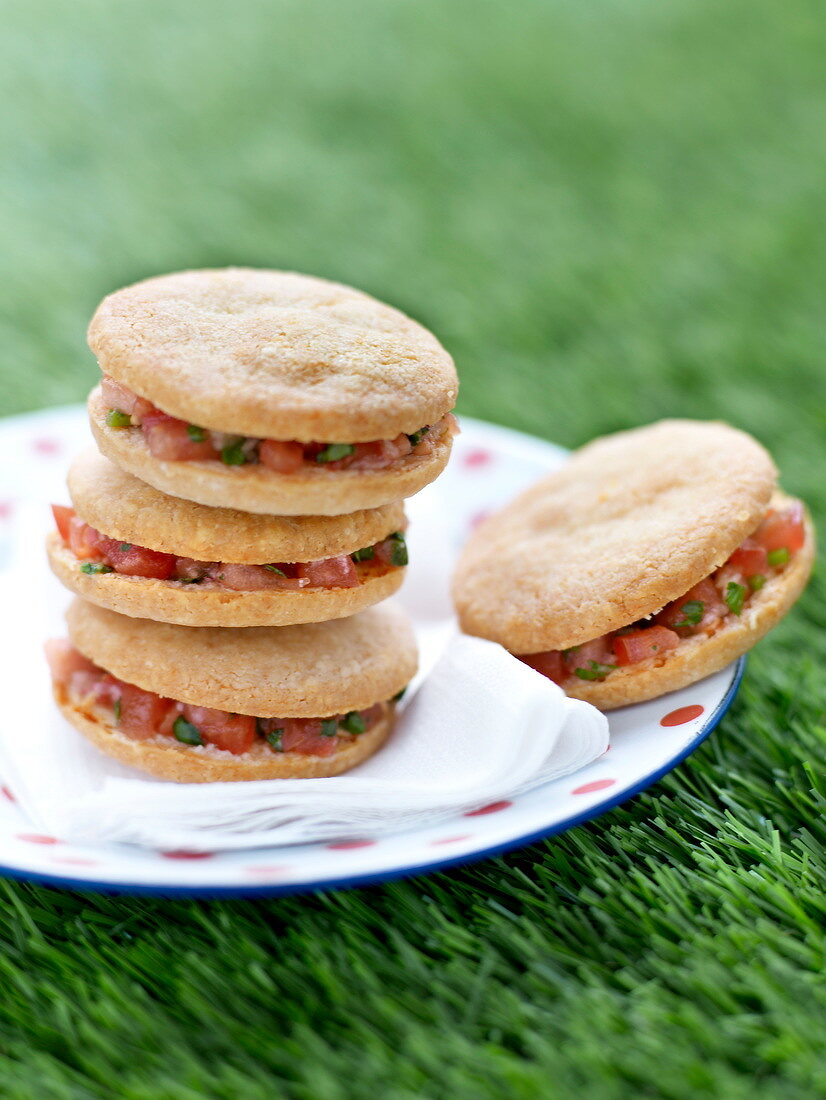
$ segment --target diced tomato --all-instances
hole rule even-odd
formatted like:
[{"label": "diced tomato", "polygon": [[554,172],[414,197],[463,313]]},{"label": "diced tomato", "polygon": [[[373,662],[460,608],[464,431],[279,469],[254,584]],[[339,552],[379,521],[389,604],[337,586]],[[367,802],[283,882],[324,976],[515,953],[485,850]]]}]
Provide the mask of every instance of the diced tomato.
[{"label": "diced tomato", "polygon": [[[677,630],[681,636],[696,634],[713,627],[728,614],[728,608],[724,602],[717,587],[710,578],[704,578],[680,598],[667,605],[656,617],[656,623],[671,630]],[[690,619],[696,609],[690,608],[688,612],[683,610],[688,603],[699,603],[703,604],[700,620],[693,624]]]},{"label": "diced tomato", "polygon": [[794,502],[791,506],[779,511],[770,511],[754,535],[754,540],[768,552],[786,548],[791,555],[801,549],[805,541],[805,532],[803,507],[800,502]]},{"label": "diced tomato", "polygon": [[283,720],[283,733],[281,743],[284,752],[294,752],[307,755],[328,756],[334,753],[338,745],[338,740],[336,736],[326,737],[321,735],[321,722],[317,719],[298,719],[292,718]]},{"label": "diced tomato", "polygon": [[379,542],[374,545],[374,559],[386,565],[391,566],[396,565],[395,559],[399,553],[400,549],[399,539],[389,538]]},{"label": "diced tomato", "polygon": [[175,579],[192,581],[203,579],[211,568],[219,563],[213,562],[205,562],[188,558],[176,558],[175,562],[174,573]]},{"label": "diced tomato", "polygon": [[52,504],[51,507],[56,526],[61,537],[65,543],[69,543],[70,521],[75,515],[74,509],[65,505]]},{"label": "diced tomato", "polygon": [[86,658],[65,639],[48,639],[44,647],[46,656],[53,679],[60,684],[65,684],[72,672],[79,670],[92,670],[97,667]]},{"label": "diced tomato", "polygon": [[369,730],[384,716],[385,708],[382,703],[377,703],[367,709],[359,712],[359,713],[365,724],[365,730]]},{"label": "diced tomato", "polygon": [[236,754],[241,754],[249,750],[256,738],[256,720],[253,716],[235,714],[215,709],[185,705],[183,709],[184,717],[200,731],[205,741],[220,749]]},{"label": "diced tomato", "polygon": [[768,568],[766,548],[760,545],[753,539],[747,538],[739,548],[735,550],[726,563],[726,567],[729,567],[744,577],[748,578],[760,574],[765,574]]},{"label": "diced tomato", "polygon": [[308,580],[311,585],[323,587],[343,587],[347,588],[357,586],[360,582],[355,566],[349,555],[343,555],[336,557],[316,561],[297,564],[296,571],[299,577]]},{"label": "diced tomato", "polygon": [[652,657],[659,656],[677,647],[680,641],[679,634],[665,627],[656,625],[654,626],[620,635],[615,635],[612,644],[616,664],[623,666],[634,664]]},{"label": "diced tomato", "polygon": [[111,545],[107,545],[105,549],[106,562],[119,574],[165,580],[172,576],[175,566],[176,556],[155,551],[135,545],[111,540]]},{"label": "diced tomato", "polygon": [[591,661],[601,665],[614,664],[614,657],[609,636],[602,636],[598,638],[567,650],[563,655],[563,660],[569,675],[575,672],[576,668],[591,669]]},{"label": "diced tomato", "polygon": [[105,705],[114,706],[115,702],[121,699],[123,690],[123,682],[117,679],[110,674],[104,673],[100,669],[96,669],[98,678],[94,690],[95,701]]},{"label": "diced tomato", "polygon": [[[356,448],[348,463],[349,468],[365,470],[385,468],[404,456],[409,455],[413,449],[407,435],[401,433],[392,440],[382,440],[373,442],[356,444]],[[331,463],[332,468],[338,463]]]},{"label": "diced tomato", "polygon": [[240,591],[248,591],[269,589],[276,590],[297,590],[307,586],[309,582],[296,577],[282,576],[276,569],[286,572],[287,567],[276,566],[271,570],[262,565],[247,565],[227,563],[218,563],[210,571],[210,577],[229,589]]},{"label": "diced tomato", "polygon": [[149,691],[145,691],[134,685],[123,682],[121,688],[119,729],[130,737],[140,740],[152,738],[158,734],[165,715],[173,705],[172,701]]},{"label": "diced tomato", "polygon": [[292,473],[296,471],[304,464],[304,448],[301,443],[292,441],[281,441],[266,439],[261,442],[259,449],[259,462],[268,468],[280,473]]},{"label": "diced tomato", "polygon": [[162,413],[154,413],[143,418],[141,427],[152,455],[160,459],[173,461],[213,459],[217,457],[217,452],[213,444],[209,433],[205,433],[205,438],[199,442],[190,437],[187,423]]},{"label": "diced tomato", "polygon": [[551,650],[530,654],[524,654],[518,655],[520,660],[551,680],[560,685],[571,675],[565,667],[562,652],[557,650]]},{"label": "diced tomato", "polygon": [[89,525],[85,523],[75,515],[69,519],[69,546],[75,556],[81,559],[102,559],[103,550],[107,541],[106,537]]},{"label": "diced tomato", "polygon": [[151,402],[144,398],[140,397],[128,388],[108,376],[104,376],[101,383],[102,394],[107,409],[116,409],[131,416],[135,425],[141,424],[143,418],[155,412],[159,412]]}]

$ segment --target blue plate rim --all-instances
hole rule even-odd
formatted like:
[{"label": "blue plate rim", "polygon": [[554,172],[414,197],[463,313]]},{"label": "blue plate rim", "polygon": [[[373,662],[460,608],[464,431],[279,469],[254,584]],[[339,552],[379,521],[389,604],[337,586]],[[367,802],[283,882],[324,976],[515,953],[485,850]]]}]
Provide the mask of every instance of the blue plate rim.
[{"label": "blue plate rim", "polygon": [[457,865],[466,865],[494,857],[568,830],[597,817],[634,798],[678,766],[708,738],[730,707],[742,682],[746,665],[746,655],[737,660],[731,683],[716,708],[688,744],[663,765],[639,780],[633,786],[608,796],[580,813],[572,815],[550,826],[513,837],[484,849],[414,865],[309,882],[272,883],[226,886],[203,884],[169,886],[147,883],[121,884],[28,871],[0,865],[0,877],[86,893],[127,896],[153,896],[169,898],[235,899],[317,893],[329,890],[358,888],[444,870]]}]

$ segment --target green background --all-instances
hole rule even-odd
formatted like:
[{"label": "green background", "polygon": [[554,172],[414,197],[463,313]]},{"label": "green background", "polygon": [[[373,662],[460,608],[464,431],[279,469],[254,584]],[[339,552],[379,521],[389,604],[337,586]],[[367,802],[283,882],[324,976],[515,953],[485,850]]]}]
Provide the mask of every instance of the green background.
[{"label": "green background", "polygon": [[[102,294],[140,277],[184,267],[236,263],[293,268],[354,283],[430,324],[454,354],[463,380],[460,409],[574,446],[601,432],[676,414],[728,420],[753,432],[773,450],[787,487],[824,512],[825,27],[815,0],[611,0],[498,3],[477,0],[309,0],[14,2],[0,6],[1,406],[6,413],[82,399],[97,373],[83,342],[86,321]],[[823,1033],[823,825],[817,792],[823,743],[824,591],[821,580],[752,657],[740,698],[708,744],[646,795],[571,834],[469,868],[384,887],[285,900],[216,903],[87,897],[11,883],[0,884],[0,1092],[5,1097],[251,1098],[640,1097],[810,1100],[826,1091]]]}]

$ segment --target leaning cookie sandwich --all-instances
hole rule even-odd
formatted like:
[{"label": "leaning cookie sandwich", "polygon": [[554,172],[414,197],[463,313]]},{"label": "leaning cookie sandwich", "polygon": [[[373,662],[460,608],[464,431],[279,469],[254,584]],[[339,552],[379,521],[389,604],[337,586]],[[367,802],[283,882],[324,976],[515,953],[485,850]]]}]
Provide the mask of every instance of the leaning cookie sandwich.
[{"label": "leaning cookie sandwich", "polygon": [[672,420],[598,439],[574,454],[564,467],[545,478],[477,527],[459,560],[454,579],[454,598],[463,630],[498,642],[575,696],[606,710],[652,698],[702,679],[743,654],[783,617],[804,588],[814,557],[814,530],[802,504],[779,491],[772,459],[753,438],[725,424]]},{"label": "leaning cookie sandwich", "polygon": [[125,617],[77,599],[67,613],[69,639],[47,644],[56,701],[67,720],[101,750],[116,759],[160,778],[186,782],[224,781],[331,776],[342,773],[374,754],[392,730],[396,700],[416,671],[416,647],[408,620],[399,609],[387,604],[335,622],[282,627],[226,629],[178,626]]},{"label": "leaning cookie sandwich", "polygon": [[67,480],[73,506],[52,505],[57,527],[46,540],[51,569],[68,589],[94,603],[126,615],[186,625],[239,627],[318,622],[350,615],[386,598],[401,585],[408,558],[404,536],[405,518],[401,502],[339,516],[267,516],[230,509],[213,508],[166,495],[113,465],[96,451],[82,453],[71,466]]},{"label": "leaning cookie sandwich", "polygon": [[88,405],[92,429],[100,450],[116,464],[164,492],[209,505],[263,513],[338,515],[410,497],[438,476],[448,460],[456,424],[451,414],[458,386],[453,360],[431,333],[399,311],[349,287],[302,275],[268,270],[224,269],[191,271],[150,279],[113,293],[101,303],[89,326],[89,342],[103,373],[102,383],[91,392]]}]

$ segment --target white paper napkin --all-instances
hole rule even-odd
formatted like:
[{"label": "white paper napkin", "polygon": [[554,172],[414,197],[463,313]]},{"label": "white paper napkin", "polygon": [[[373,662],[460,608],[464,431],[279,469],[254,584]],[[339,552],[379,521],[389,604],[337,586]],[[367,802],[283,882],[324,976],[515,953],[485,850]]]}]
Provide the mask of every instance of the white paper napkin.
[{"label": "white paper napkin", "polygon": [[26,549],[0,581],[0,593],[8,625],[0,644],[6,677],[5,720],[0,726],[0,773],[36,827],[57,835],[85,841],[117,840],[161,848],[218,850],[372,835],[427,824],[532,788],[583,767],[607,750],[608,726],[604,716],[588,704],[567,699],[561,689],[492,643],[458,634],[446,604],[446,588],[452,553],[444,543],[445,522],[425,501],[416,508],[410,538],[413,565],[401,599],[414,618],[422,652],[422,673],[404,706],[395,732],[382,751],[348,774],[336,778],[183,785],[154,780],[107,758],[67,725],[53,704],[42,646],[46,637],[63,635],[62,614],[68,598],[44,567],[33,560],[48,524],[37,512],[19,527]]}]

